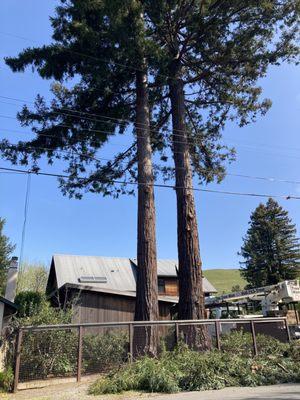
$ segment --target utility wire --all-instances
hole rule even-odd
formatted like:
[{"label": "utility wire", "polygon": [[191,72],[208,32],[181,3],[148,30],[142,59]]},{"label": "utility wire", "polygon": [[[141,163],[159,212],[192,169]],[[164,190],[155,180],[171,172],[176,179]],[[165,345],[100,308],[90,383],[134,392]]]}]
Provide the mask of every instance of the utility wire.
[{"label": "utility wire", "polygon": [[280,179],[272,177],[265,177],[248,175],[231,173],[226,173],[226,175],[249,179],[260,180],[272,182],[286,183],[293,184],[300,184],[300,181],[296,181],[284,179]]},{"label": "utility wire", "polygon": [[[238,177],[248,179],[259,180],[271,182],[285,183],[292,184],[300,184],[300,181],[297,181],[285,179],[280,179],[272,177],[266,177],[249,175],[232,173],[226,173],[226,176]],[[97,157],[89,155],[85,155],[81,153],[79,153],[75,150],[68,151],[63,149],[54,149],[42,147],[31,146],[27,146],[27,148],[35,150],[35,149],[40,150],[50,151],[57,152],[61,152],[65,154],[73,155],[74,152],[80,157],[94,160],[99,162],[104,161],[111,161],[111,158]],[[185,167],[175,167],[167,165],[165,167],[173,170],[173,171],[185,169]],[[126,164],[126,161],[120,160],[117,162],[121,164]],[[153,165],[153,162],[145,164]]]},{"label": "utility wire", "polygon": [[[60,111],[51,111],[52,113],[85,120],[85,119],[93,122],[108,123],[112,121],[125,121],[124,124],[130,123],[134,125],[136,123],[129,120],[123,120],[98,114],[92,114],[71,109],[63,109],[68,111],[93,116],[97,116],[101,118],[105,118],[108,120],[98,119],[94,119],[85,117],[81,115],[75,115],[63,113]],[[229,146],[234,146],[243,147],[247,149],[257,149],[261,150],[261,146],[274,149],[283,149],[295,151],[295,150],[299,151],[300,148],[293,148],[262,144],[264,145],[257,145],[237,143],[225,143],[222,145]],[[204,145],[200,139],[187,137],[186,136],[185,141],[176,140],[172,139],[172,143],[184,144],[190,146]],[[86,130],[99,133],[114,136],[116,134],[110,131],[98,130],[84,129]],[[19,101],[26,102],[25,100],[4,96],[0,96],[0,98],[4,98]],[[36,135],[43,136],[53,137],[58,138],[54,135],[50,135],[39,133],[35,133]],[[63,124],[59,124],[58,126],[67,128],[72,129],[72,126],[67,125]],[[173,133],[173,131],[167,131],[173,136],[178,136],[183,139],[181,135]],[[164,143],[164,139],[155,139],[155,143]],[[294,158],[300,158],[298,157],[279,154],[277,155],[287,157]],[[150,129],[150,132],[160,133],[160,130]],[[7,118],[13,118],[15,117],[0,115],[0,117]],[[137,138],[144,138],[144,136],[136,135]],[[17,104],[3,102],[3,103],[13,105]],[[28,101],[27,102],[34,104],[34,102]],[[176,152],[177,154],[184,152]],[[182,132],[186,132],[184,129]],[[170,141],[171,137],[168,138]],[[110,144],[113,145],[118,145],[116,144]],[[267,153],[263,152],[266,154],[271,154]]]},{"label": "utility wire", "polygon": [[[187,141],[172,140],[171,144],[174,143],[184,144],[188,146],[203,145],[203,144],[199,139],[186,138]],[[104,134],[114,137],[117,135],[111,132],[106,131],[97,129],[83,128],[81,133],[88,132]],[[247,149],[260,150],[260,148],[256,146],[247,145],[243,144],[233,144],[235,143],[229,144],[224,143],[225,146],[232,145],[243,147]],[[26,132],[26,134],[34,134],[38,136],[52,137],[57,139],[59,136],[35,132],[29,133]],[[277,155],[279,156],[298,159],[300,157],[288,155],[282,154],[276,154],[268,153],[264,151],[261,151],[262,153],[270,155]],[[55,127],[60,127],[70,129],[74,127],[69,125],[63,124],[56,124]],[[0,113],[0,118],[5,118],[17,120],[18,118],[1,114]],[[155,143],[165,143],[164,139],[155,139]],[[185,151],[179,152],[181,151],[172,151],[173,154],[181,154]],[[135,135],[136,138],[143,138],[145,136]],[[116,143],[112,145],[118,145]]]},{"label": "utility wire", "polygon": [[[108,116],[102,114],[90,113],[76,110],[71,108],[67,108],[63,107],[64,108],[58,109],[55,111],[51,110],[49,113],[67,116],[90,121],[95,122],[107,123],[112,122],[120,124],[133,124],[136,128],[145,126],[148,127],[147,124],[140,123],[127,119]],[[35,105],[35,102],[33,101],[11,97],[0,95],[0,98],[12,100],[24,103],[27,107],[27,103],[30,104]],[[176,132],[186,133],[187,129],[172,128],[166,131],[174,137],[179,136],[182,140],[183,136],[180,134],[173,133]],[[160,130],[155,129],[150,127],[149,131],[155,133],[160,133]],[[17,106],[17,104],[2,101],[4,102],[1,103]],[[74,115],[62,112],[66,111],[79,114],[80,115]],[[194,140],[194,139],[187,137],[186,140]],[[88,118],[91,117],[97,117],[97,119],[93,118]],[[88,117],[85,117],[86,114]]]},{"label": "utility wire", "polygon": [[[197,187],[191,187],[179,186],[160,184],[148,184],[140,182],[123,181],[115,180],[109,180],[105,183],[111,183],[125,185],[149,186],[161,188],[166,188],[178,190],[187,190],[221,194],[229,195],[242,196],[254,197],[267,198],[279,198],[288,200],[292,199],[296,200],[300,200],[300,196],[290,195],[276,195],[270,194],[252,193],[240,192],[226,191],[210,189],[205,189]],[[12,171],[25,174],[29,174],[29,173],[43,176],[47,176],[61,178],[65,179],[74,178],[69,175],[49,173],[45,172],[37,172],[29,170],[23,170],[19,169],[11,168],[0,167],[0,170],[8,171]],[[76,179],[83,181],[83,182],[88,180],[88,178],[83,177],[79,177]],[[97,181],[101,181],[100,179]]]},{"label": "utility wire", "polygon": [[[19,261],[20,269],[20,273],[22,273],[23,263],[24,248],[26,232],[27,219],[29,203],[30,196],[31,180],[31,172],[27,170],[27,179],[26,190],[24,208],[24,217],[22,231],[21,244]],[[17,172],[20,173],[20,171]]]},{"label": "utility wire", "polygon": [[[255,146],[248,145],[236,143],[226,143],[223,145],[231,145],[241,147],[251,151],[259,150],[262,154],[273,155],[288,158],[299,159],[300,157],[296,156],[278,153],[273,153],[262,150],[259,147]],[[56,135],[40,133],[36,132],[22,132],[6,128],[2,128],[2,130],[15,133],[32,135],[36,135],[38,139],[38,137],[51,137],[57,139],[64,139],[64,137]],[[83,129],[81,133],[84,133],[85,131],[89,132],[104,133],[116,137],[116,135],[106,131],[97,130],[89,129]],[[71,129],[73,128],[69,125],[57,124],[56,127],[59,127]],[[116,146],[123,145],[120,141],[115,143],[105,143],[105,145],[111,145]],[[18,118],[4,115],[0,115],[0,117],[14,119]],[[179,151],[175,151],[171,150],[172,154],[181,154],[185,152]],[[45,148],[45,150],[60,151],[65,151],[62,149],[49,149]],[[135,135],[136,138],[143,138],[143,136]],[[174,143],[186,143],[184,142],[174,141]],[[163,139],[162,141],[157,140],[157,143],[163,143]],[[194,144],[190,143],[185,144],[194,146]],[[40,149],[44,149],[41,146]],[[70,146],[65,146],[68,147]],[[85,157],[87,156],[82,156]]]},{"label": "utility wire", "polygon": [[[184,141],[172,140],[172,143],[176,143],[183,144],[187,146],[203,145],[202,141],[195,140],[192,142],[188,142],[189,138],[186,138],[186,141]],[[114,133],[106,131],[94,129],[87,128],[83,128],[81,132],[89,132],[96,133],[105,134],[108,136],[116,136]],[[69,129],[73,129],[74,127],[64,124],[56,124],[55,127],[60,127]],[[1,114],[0,113],[0,118],[5,118],[17,120],[17,119],[18,118]],[[42,133],[34,132],[31,133],[34,134],[38,136],[47,136]],[[159,139],[155,139],[156,144],[157,143],[164,143],[163,139],[157,140]],[[184,151],[180,152],[181,151],[172,151],[173,154],[180,154],[184,153]],[[135,138],[145,138],[145,136],[135,135]],[[53,137],[58,138],[58,136],[52,135]],[[46,135],[49,136],[51,135]]]},{"label": "utility wire", "polygon": [[[69,151],[64,149],[58,148],[50,148],[38,146],[27,146],[25,147],[34,150],[42,150],[52,152],[60,152],[66,154],[73,155],[73,153],[77,154],[80,157],[88,159],[92,159],[96,161],[111,161],[111,158],[96,157],[91,155],[87,155],[80,153],[76,150],[72,149]],[[294,184],[300,184],[300,181],[297,181],[285,179],[280,179],[272,177],[268,177],[256,176],[241,174],[230,173],[226,173],[227,176],[231,176],[243,178],[248,179],[261,180],[265,181],[274,182]],[[9,131],[21,134],[33,134],[28,132],[22,132],[11,130],[5,128],[1,130]],[[173,170],[174,171],[181,169],[186,169],[183,167],[175,167],[166,165],[165,167]],[[47,136],[58,138],[54,135],[46,135],[40,134],[43,136]],[[125,164],[125,161],[120,160],[118,163]],[[72,145],[69,145],[65,147],[72,147]],[[149,165],[153,165],[152,161]],[[19,152],[23,152],[20,149]],[[175,152],[178,153],[180,152]]]},{"label": "utility wire", "polygon": [[[50,113],[59,115],[63,115],[69,117],[76,118],[80,120],[85,120],[90,121],[96,123],[109,123],[119,121],[118,124],[122,123],[125,124],[133,124],[138,130],[137,123],[129,120],[119,119],[112,117],[105,116],[96,114],[87,114],[89,115],[93,115],[97,116],[98,115],[100,119],[89,118],[81,115],[75,115],[66,113],[59,111],[50,111]],[[183,137],[182,135],[173,133],[173,130],[169,130],[168,133],[173,137],[179,137],[185,141],[176,140],[172,139],[172,143],[184,144],[189,146],[189,145],[193,146],[199,144],[204,145],[199,139],[187,137]],[[84,129],[84,130],[108,135],[115,136],[115,132],[101,130],[89,129]],[[56,124],[55,126],[63,127],[71,129],[74,127],[64,124]],[[19,118],[4,115],[0,115],[1,118],[16,119],[16,120]],[[161,132],[150,127],[149,132],[152,133],[159,133]],[[82,114],[82,112],[70,109],[64,109],[72,112],[76,112]],[[158,143],[164,142],[164,140],[160,139],[153,139]],[[145,138],[145,136],[135,135],[138,138]],[[186,133],[186,130],[179,130],[182,132]],[[8,103],[6,104],[12,105],[12,103]],[[105,120],[102,119],[105,118]],[[83,113],[84,114],[88,113]]]}]

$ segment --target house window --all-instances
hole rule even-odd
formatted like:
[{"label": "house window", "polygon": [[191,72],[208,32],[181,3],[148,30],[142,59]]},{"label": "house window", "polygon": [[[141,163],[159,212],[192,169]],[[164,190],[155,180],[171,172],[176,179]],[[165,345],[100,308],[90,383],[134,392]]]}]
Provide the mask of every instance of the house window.
[{"label": "house window", "polygon": [[158,293],[160,294],[164,294],[165,292],[165,280],[160,278],[158,280]]}]

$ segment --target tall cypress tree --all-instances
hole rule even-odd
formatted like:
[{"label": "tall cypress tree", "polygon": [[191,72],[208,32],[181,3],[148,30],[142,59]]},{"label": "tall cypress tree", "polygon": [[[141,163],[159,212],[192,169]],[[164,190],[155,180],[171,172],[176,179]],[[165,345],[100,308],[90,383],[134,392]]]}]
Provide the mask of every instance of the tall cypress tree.
[{"label": "tall cypress tree", "polygon": [[251,215],[249,224],[250,226],[244,239],[240,254],[245,259],[241,264],[241,272],[243,276],[247,281],[250,287],[256,287],[274,284],[284,280],[294,279],[299,271],[300,261],[300,247],[299,240],[296,236],[296,228],[289,217],[288,212],[281,207],[277,202],[270,198],[266,204],[260,204]]}]

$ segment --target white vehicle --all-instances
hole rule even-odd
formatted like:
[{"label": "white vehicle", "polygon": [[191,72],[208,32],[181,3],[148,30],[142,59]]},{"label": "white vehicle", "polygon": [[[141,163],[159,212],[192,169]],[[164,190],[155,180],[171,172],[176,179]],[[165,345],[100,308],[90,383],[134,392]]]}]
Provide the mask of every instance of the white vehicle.
[{"label": "white vehicle", "polygon": [[290,280],[288,281],[284,281],[277,284],[258,288],[250,289],[215,297],[206,298],[206,307],[213,308],[219,307],[223,304],[233,303],[248,300],[252,300],[261,301],[263,316],[267,316],[269,312],[279,310],[279,304],[286,304],[300,302],[300,289],[299,280]]}]

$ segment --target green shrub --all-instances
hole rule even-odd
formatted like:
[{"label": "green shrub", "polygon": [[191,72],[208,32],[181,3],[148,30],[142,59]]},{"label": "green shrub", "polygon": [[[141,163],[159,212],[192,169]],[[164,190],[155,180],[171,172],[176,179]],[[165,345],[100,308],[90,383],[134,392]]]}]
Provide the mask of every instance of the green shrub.
[{"label": "green shrub", "polygon": [[21,352],[21,357],[20,380],[37,379],[42,379],[51,376],[63,376],[73,374],[75,374],[77,366],[77,358],[78,336],[76,330],[49,330],[51,331],[32,332],[24,333],[23,338]]},{"label": "green shrub", "polygon": [[8,369],[2,372],[0,370],[0,392],[2,391],[7,392],[11,390],[12,388],[14,377],[13,371],[12,368],[8,368]]},{"label": "green shrub", "polygon": [[[77,330],[58,330],[31,332],[24,332],[23,337],[21,351],[20,381],[38,378],[45,378],[51,376],[61,376],[75,373],[77,365],[77,353],[78,339]],[[26,312],[32,310],[30,304],[34,304],[27,297],[22,295],[24,302],[24,312],[22,317],[18,317],[13,320],[8,334],[5,339],[8,351],[6,353],[6,367],[13,366],[15,343],[15,334],[19,327],[31,325],[66,324],[70,323],[72,318],[71,310],[65,311],[53,308],[43,295],[40,297],[41,301],[35,309],[36,312]]]},{"label": "green shrub", "polygon": [[128,334],[121,332],[105,332],[102,334],[90,334],[84,335],[83,342],[83,368],[86,373],[95,371],[95,366],[99,367],[103,370],[111,369],[113,366],[117,366],[127,361],[128,355]]},{"label": "green shrub", "polygon": [[43,301],[44,297],[41,293],[37,292],[29,291],[25,291],[23,292],[19,292],[16,297],[15,299],[15,303],[18,307],[17,316],[21,318],[28,317],[30,317],[39,312],[41,305]]},{"label": "green shrub", "polygon": [[[253,343],[252,334],[239,330],[221,336],[221,347],[223,351],[231,354],[235,354],[247,356],[251,356],[253,352]],[[288,350],[289,346],[287,343],[283,343],[272,337],[260,334],[257,334],[256,337],[258,352],[261,355],[278,355],[283,353]]]},{"label": "green shrub", "polygon": [[[227,352],[215,350],[202,353],[190,350],[186,346],[181,344],[172,352],[164,351],[159,359],[144,357],[132,364],[128,364],[100,379],[90,387],[90,393],[96,395],[100,394],[117,393],[130,390],[153,392],[166,392],[191,391],[215,389],[231,386],[255,386],[291,382],[300,382],[300,377],[299,348],[295,345],[289,345],[283,344],[274,339],[261,336],[257,338],[265,353],[253,358],[243,349],[250,344],[251,335],[247,335],[244,339],[238,331],[224,338],[228,349],[237,344],[237,351]],[[233,336],[233,344],[230,343],[230,336]]]}]

